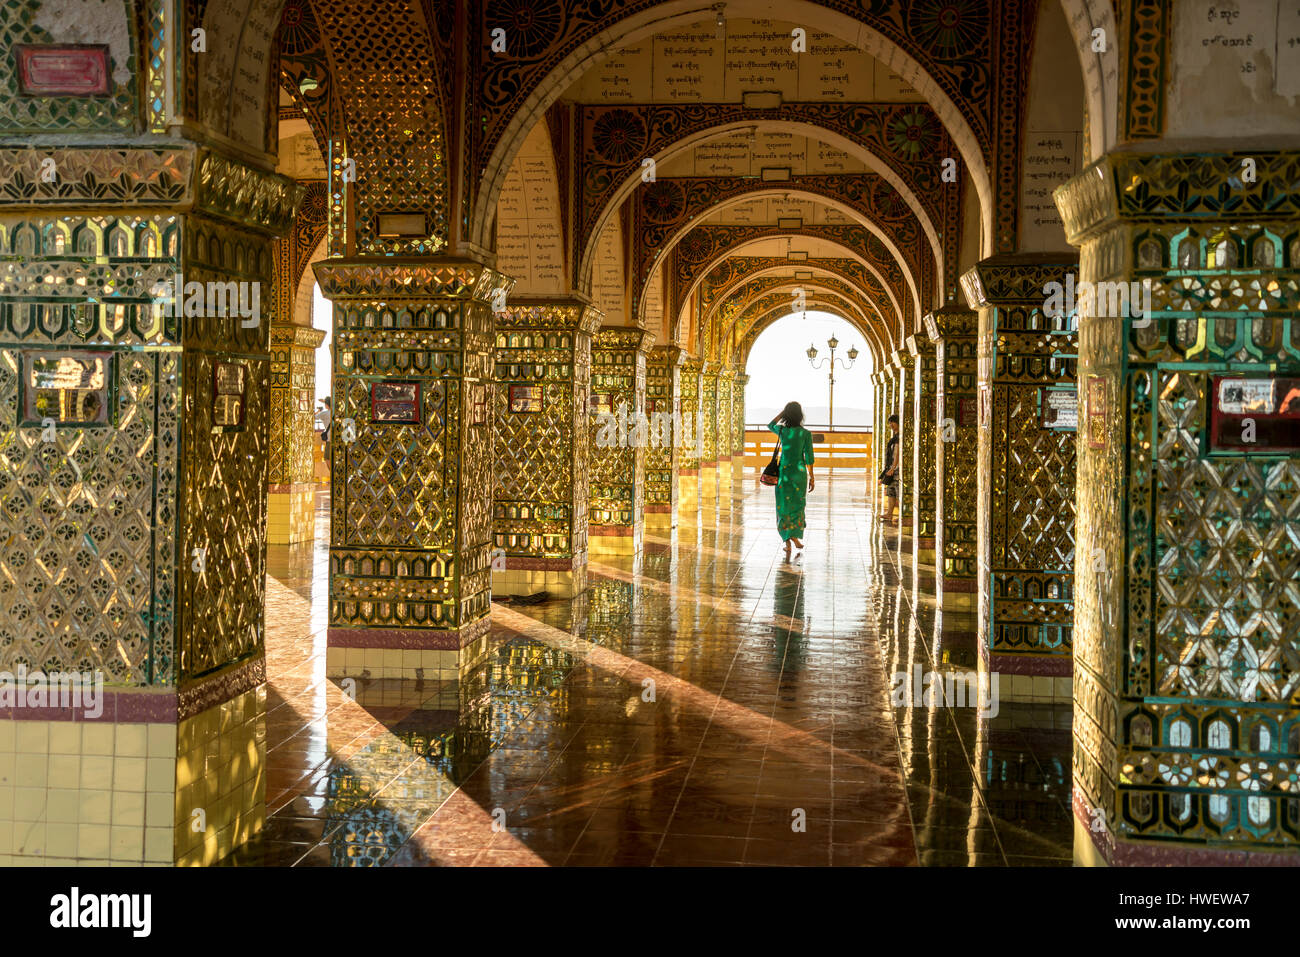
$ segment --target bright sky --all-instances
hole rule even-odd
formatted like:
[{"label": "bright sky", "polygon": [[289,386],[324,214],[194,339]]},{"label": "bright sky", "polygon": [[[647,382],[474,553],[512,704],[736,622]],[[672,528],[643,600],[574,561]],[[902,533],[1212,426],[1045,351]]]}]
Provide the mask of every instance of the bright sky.
[{"label": "bright sky", "polygon": [[[826,425],[829,396],[827,341],[833,334],[839,341],[836,353],[835,386],[835,423],[837,427],[871,425],[871,402],[869,376],[874,370],[862,334],[845,320],[824,312],[809,311],[790,315],[772,324],[757,339],[749,355],[746,372],[750,377],[746,390],[746,424],[764,424],[789,401],[798,401],[803,406],[810,425]],[[820,370],[812,369],[806,353],[810,344],[817,346]],[[860,351],[850,371],[843,371],[848,349],[854,345]]]},{"label": "bright sky", "polygon": [[[834,334],[838,341],[835,389],[836,425],[848,427],[870,425],[871,400],[868,377],[873,370],[870,355],[860,333],[844,320],[826,313],[811,311],[805,314],[793,314],[772,324],[754,343],[746,371],[751,376],[746,391],[746,421],[750,424],[765,424],[787,401],[796,400],[804,406],[809,425],[825,425],[828,400],[828,382],[826,365],[814,372],[805,353],[810,343],[817,345],[819,362],[830,355],[825,342]],[[332,342],[330,305],[316,285],[313,300],[313,325],[328,332],[322,346],[316,350],[316,398],[328,397],[331,387],[330,347]],[[850,372],[843,370],[842,363],[850,346],[856,346],[860,352]]]},{"label": "bright sky", "polygon": [[315,328],[326,330],[326,336],[321,345],[315,352],[316,367],[315,374],[316,399],[319,400],[331,394],[332,384],[331,380],[332,312],[330,303],[323,295],[318,283],[313,286],[313,299],[312,323]]}]

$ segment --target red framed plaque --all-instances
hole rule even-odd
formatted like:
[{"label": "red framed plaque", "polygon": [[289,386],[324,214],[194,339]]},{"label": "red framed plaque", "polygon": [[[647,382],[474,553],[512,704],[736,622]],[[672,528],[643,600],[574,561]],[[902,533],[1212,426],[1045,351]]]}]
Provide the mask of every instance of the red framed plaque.
[{"label": "red framed plaque", "polygon": [[1209,452],[1273,454],[1291,454],[1300,451],[1300,378],[1259,375],[1216,375],[1211,377],[1209,445]]},{"label": "red framed plaque", "polygon": [[104,96],[110,93],[109,72],[109,49],[107,45],[84,44],[62,45],[39,45],[21,44],[15,46],[20,94],[32,96]]}]

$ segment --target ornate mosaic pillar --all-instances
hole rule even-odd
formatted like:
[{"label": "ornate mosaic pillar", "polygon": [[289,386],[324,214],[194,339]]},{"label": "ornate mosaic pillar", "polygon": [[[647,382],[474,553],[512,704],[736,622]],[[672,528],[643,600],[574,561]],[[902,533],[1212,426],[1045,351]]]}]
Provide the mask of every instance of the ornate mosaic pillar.
[{"label": "ornate mosaic pillar", "polygon": [[630,555],[640,550],[644,523],[646,449],[643,430],[637,427],[638,415],[644,416],[646,404],[646,358],[651,334],[639,328],[606,326],[596,333],[592,349],[591,419],[591,496],[589,522],[589,546],[592,551]]},{"label": "ornate mosaic pillar", "polygon": [[948,308],[925,316],[928,336],[935,345],[936,372],[935,505],[936,591],[938,606],[943,610],[975,611],[976,599],[976,506],[978,435],[976,383],[977,379],[976,349],[979,316],[972,311]]},{"label": "ornate mosaic pillar", "polygon": [[[0,802],[0,833],[15,864],[211,864],[258,833],[265,820],[265,731],[264,598],[270,321],[260,306],[270,297],[273,236],[287,229],[298,193],[292,182],[177,139],[163,145],[0,149],[0,442],[0,542],[0,670],[14,678],[0,701],[0,760],[14,799]],[[23,100],[38,110],[85,111],[85,100]],[[130,123],[131,95],[122,93],[112,108],[94,112]]]},{"label": "ornate mosaic pillar", "polygon": [[1300,806],[1296,773],[1300,744],[1300,596],[1295,587],[1300,474],[1297,398],[1300,394],[1300,200],[1293,186],[1300,174],[1300,152],[1250,151],[1257,178],[1243,181],[1243,153],[1109,154],[1056,193],[1070,241],[1082,248],[1080,284],[1096,291],[1092,310],[1081,305],[1078,563],[1074,675],[1075,862],[1156,866],[1295,863],[1300,846]]},{"label": "ornate mosaic pillar", "polygon": [[986,259],[961,277],[967,303],[979,310],[978,369],[979,432],[978,439],[977,525],[978,642],[981,655],[990,670],[1001,673],[1001,696],[1008,700],[1068,700],[1073,626],[1074,491],[1076,466],[1074,401],[1076,395],[1077,339],[1072,312],[1053,318],[1044,313],[1045,284],[1064,281],[1076,266],[1062,256],[1022,255]]},{"label": "ornate mosaic pillar", "polygon": [[587,406],[590,387],[592,337],[603,318],[599,310],[580,300],[512,298],[505,310],[495,315],[493,462],[494,469],[492,591],[499,594],[530,595],[543,592],[570,598],[586,589],[587,572],[590,439]]},{"label": "ornate mosaic pillar", "polygon": [[898,415],[900,427],[898,484],[899,498],[899,520],[900,536],[906,529],[909,534],[914,505],[912,488],[914,463],[913,458],[914,434],[912,394],[914,390],[913,373],[914,359],[908,352],[899,349],[893,355],[895,395],[892,407],[893,414]]},{"label": "ornate mosaic pillar", "polygon": [[647,526],[670,527],[675,525],[678,500],[678,486],[676,477],[684,431],[679,382],[680,368],[684,354],[681,348],[670,345],[659,345],[649,351],[646,366],[646,412],[650,422],[648,442],[646,448],[646,474],[645,513]]},{"label": "ornate mosaic pillar", "polygon": [[869,374],[868,378],[872,404],[872,422],[871,449],[873,468],[869,468],[866,477],[866,491],[868,499],[874,502],[878,502],[878,484],[876,480],[881,468],[882,440],[882,417],[883,405],[881,377],[879,369]]},{"label": "ornate mosaic pillar", "polygon": [[719,370],[717,384],[717,424],[716,428],[718,460],[718,503],[720,507],[730,508],[732,501],[733,472],[732,455],[733,411],[732,407],[735,375],[734,369],[725,367]]},{"label": "ornate mosaic pillar", "polygon": [[313,266],[323,294],[334,303],[334,414],[332,427],[330,589],[327,672],[332,677],[422,678],[442,673],[452,677],[486,651],[492,541],[492,411],[493,317],[489,302],[510,288],[507,279],[474,261],[438,258],[401,261],[376,259],[329,259]]},{"label": "ornate mosaic pillar", "polygon": [[912,418],[913,449],[911,485],[914,503],[913,520],[913,553],[914,567],[935,565],[935,426],[936,368],[935,347],[928,337],[912,336],[907,339],[908,352],[913,359]]},{"label": "ornate mosaic pillar", "polygon": [[748,471],[745,453],[745,427],[746,389],[749,379],[748,374],[737,374],[733,384],[732,403],[733,433],[732,455],[733,461],[733,476],[738,482],[743,481]]},{"label": "ornate mosaic pillar", "polygon": [[[880,425],[880,468],[876,469],[877,477],[884,470],[885,452],[889,441],[892,436],[888,423],[888,418],[893,412],[895,396],[894,385],[896,371],[887,358],[879,374],[880,379],[878,416]],[[882,517],[887,510],[889,503],[884,491],[884,486],[876,482],[876,497]]]},{"label": "ornate mosaic pillar", "polygon": [[717,364],[706,363],[702,366],[700,391],[702,448],[700,462],[700,503],[716,505],[718,497],[718,410],[719,378]]},{"label": "ornate mosaic pillar", "polygon": [[319,441],[314,425],[315,375],[315,351],[325,339],[326,331],[291,323],[273,322],[270,326],[269,455],[267,521],[267,543],[273,545],[291,544],[313,540],[315,536],[315,509],[314,446]]},{"label": "ornate mosaic pillar", "polygon": [[677,509],[679,517],[695,516],[698,512],[700,503],[700,466],[703,448],[702,381],[703,364],[700,360],[688,357],[682,361],[679,371],[680,404],[683,439],[678,450],[677,499]]}]

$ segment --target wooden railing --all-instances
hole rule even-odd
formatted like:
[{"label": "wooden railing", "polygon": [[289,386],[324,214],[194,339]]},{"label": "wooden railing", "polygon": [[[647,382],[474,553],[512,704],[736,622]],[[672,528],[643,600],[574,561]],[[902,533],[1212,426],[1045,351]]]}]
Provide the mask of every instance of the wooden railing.
[{"label": "wooden railing", "polygon": [[[833,432],[811,428],[814,440],[815,469],[844,469],[870,470],[872,466],[871,430],[837,430]],[[770,459],[776,439],[775,435],[765,429],[747,428],[745,435],[745,468],[763,468]]]}]

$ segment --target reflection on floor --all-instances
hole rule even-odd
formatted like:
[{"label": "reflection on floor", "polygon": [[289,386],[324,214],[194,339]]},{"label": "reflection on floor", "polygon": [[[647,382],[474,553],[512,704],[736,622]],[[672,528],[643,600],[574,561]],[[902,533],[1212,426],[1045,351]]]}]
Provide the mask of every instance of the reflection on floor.
[{"label": "reflection on floor", "polygon": [[783,559],[770,491],[745,482],[727,500],[680,519],[676,531],[648,531],[641,556],[593,560],[591,589],[577,599],[530,606],[495,604],[493,659],[457,685],[364,679],[346,690],[324,678],[329,503],[321,501],[315,548],[270,548],[268,582],[268,824],[260,839],[225,863],[284,865],[672,865],[693,864],[902,865],[1069,864],[1069,708],[1004,704],[990,721],[973,708],[891,707],[891,674],[973,664],[973,621],[935,622],[932,569],[912,570],[910,542],[882,535],[868,503],[861,473],[825,480],[810,498],[805,551]]}]

